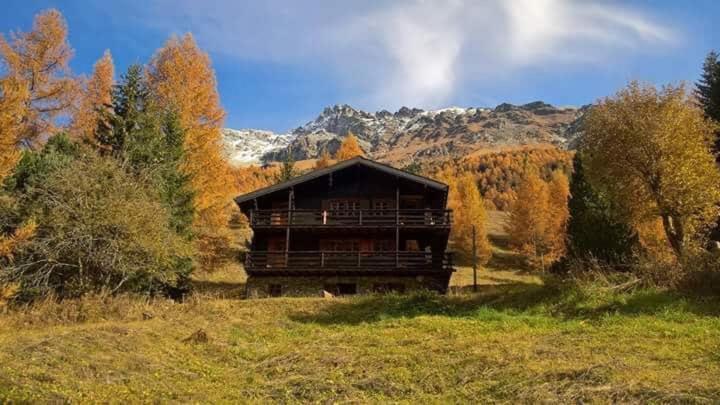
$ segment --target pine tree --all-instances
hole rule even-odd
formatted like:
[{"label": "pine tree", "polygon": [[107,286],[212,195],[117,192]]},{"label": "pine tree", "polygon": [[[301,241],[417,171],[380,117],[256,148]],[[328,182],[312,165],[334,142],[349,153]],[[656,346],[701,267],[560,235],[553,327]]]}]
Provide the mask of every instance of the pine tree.
[{"label": "pine tree", "polygon": [[[699,105],[703,110],[706,116],[720,123],[720,56],[715,50],[708,53],[704,63],[701,78],[696,84],[694,92]],[[720,159],[719,153],[720,151],[720,130],[715,132],[714,147],[714,151],[716,155],[716,159]]]},{"label": "pine tree", "polygon": [[195,194],[192,188],[192,179],[188,174],[182,171],[182,165],[185,153],[184,148],[185,133],[180,124],[177,114],[173,111],[165,114],[162,127],[163,142],[162,147],[158,154],[162,156],[161,171],[161,199],[169,209],[171,216],[171,227],[178,233],[188,238],[193,238],[192,228],[195,212],[194,202]]},{"label": "pine tree", "polygon": [[357,138],[355,136],[351,131],[347,135],[341,144],[339,149],[335,152],[335,160],[340,161],[347,160],[353,158],[357,156],[363,156],[364,153],[358,142]]},{"label": "pine tree", "polygon": [[621,221],[604,197],[592,188],[585,177],[581,154],[577,153],[573,160],[573,173],[570,185],[570,197],[568,202],[569,214],[569,220],[567,229],[568,251],[570,256],[578,258],[593,258],[609,264],[616,264],[625,262],[631,257],[633,248],[638,243],[638,237],[632,226]]},{"label": "pine tree", "polygon": [[171,227],[178,233],[190,239],[193,235],[191,227],[195,214],[194,201],[195,194],[192,188],[190,175],[181,170],[185,155],[184,146],[185,132],[181,126],[178,115],[174,110],[161,107],[153,101],[140,66],[134,65],[129,67],[127,72],[116,87],[113,98],[113,110],[110,115],[109,125],[106,130],[100,132],[102,144],[137,175],[147,177],[159,192],[162,201],[170,213]]},{"label": "pine tree", "polygon": [[44,137],[57,131],[63,124],[62,117],[67,115],[75,102],[79,89],[78,82],[70,75],[69,62],[73,52],[67,41],[67,26],[60,12],[51,9],[43,12],[35,17],[32,31],[13,33],[9,42],[0,34],[0,60],[4,65],[4,74],[26,87],[28,92],[22,125],[16,137],[26,146],[34,146],[43,141]]},{"label": "pine tree", "polygon": [[297,172],[295,168],[295,163],[294,159],[290,150],[288,149],[286,156],[283,162],[279,172],[275,176],[275,183],[280,183],[291,179],[297,176]]},{"label": "pine tree", "polygon": [[154,125],[158,123],[147,122],[153,118],[145,112],[150,102],[150,94],[143,73],[143,68],[139,65],[135,64],[128,67],[127,72],[122,76],[119,84],[115,86],[112,98],[112,111],[103,111],[98,123],[97,136],[97,144],[102,150],[107,151],[119,156],[124,154],[128,137],[132,135],[137,137],[139,128]]},{"label": "pine tree", "polygon": [[79,107],[74,116],[72,128],[73,132],[78,136],[93,144],[98,143],[97,136],[98,129],[101,125],[100,120],[108,117],[107,112],[112,106],[113,87],[114,77],[114,67],[112,57],[109,51],[105,51],[104,55],[95,63],[93,73],[85,87]]}]

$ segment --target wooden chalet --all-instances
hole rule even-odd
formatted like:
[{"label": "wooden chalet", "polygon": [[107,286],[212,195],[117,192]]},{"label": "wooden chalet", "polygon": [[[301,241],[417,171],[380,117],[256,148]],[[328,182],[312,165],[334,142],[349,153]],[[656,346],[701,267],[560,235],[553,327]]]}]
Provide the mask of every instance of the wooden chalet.
[{"label": "wooden chalet", "polygon": [[325,291],[335,295],[393,291],[401,292],[414,289],[425,289],[446,292],[453,267],[450,253],[446,251],[451,223],[451,211],[446,209],[448,188],[445,184],[360,157],[356,157],[238,197],[234,199],[248,219],[253,232],[250,248],[245,257],[245,269],[248,275],[247,290],[248,297],[321,295]]}]

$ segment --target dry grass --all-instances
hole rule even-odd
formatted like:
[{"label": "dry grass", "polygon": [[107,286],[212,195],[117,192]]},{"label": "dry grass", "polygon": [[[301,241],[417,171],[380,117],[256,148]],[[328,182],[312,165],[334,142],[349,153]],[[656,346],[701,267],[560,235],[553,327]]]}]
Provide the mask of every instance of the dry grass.
[{"label": "dry grass", "polygon": [[483,285],[480,293],[441,297],[429,294],[341,299],[271,299],[250,301],[217,297],[224,284],[235,284],[231,270],[204,278],[200,295],[182,303],[143,300],[129,297],[99,297],[61,303],[48,302],[0,316],[0,401],[144,402],[153,401],[209,402],[405,401],[410,402],[458,402],[475,401],[720,402],[720,321],[717,302],[694,301],[661,291],[645,290],[629,294],[598,293],[567,286],[518,283],[524,279]]},{"label": "dry grass", "polygon": [[505,256],[480,271],[480,293],[468,294],[471,270],[463,267],[452,280],[455,293],[445,297],[430,294],[372,296],[324,300],[320,298],[241,300],[244,278],[240,269],[231,267],[196,277],[197,294],[183,303],[127,297],[93,297],[59,303],[50,300],[0,315],[0,402],[408,402],[679,402],[720,403],[720,301],[716,299],[693,299],[658,290],[626,292],[578,287],[545,280],[512,265],[517,258],[499,248]]}]

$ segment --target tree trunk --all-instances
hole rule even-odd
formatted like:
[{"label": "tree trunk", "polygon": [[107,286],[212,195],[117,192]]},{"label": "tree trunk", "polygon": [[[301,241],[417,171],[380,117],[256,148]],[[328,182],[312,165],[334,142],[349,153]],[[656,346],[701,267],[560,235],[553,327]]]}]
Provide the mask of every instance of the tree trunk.
[{"label": "tree trunk", "polygon": [[681,220],[677,217],[667,214],[660,215],[661,216],[666,236],[671,246],[677,257],[681,257],[683,253],[685,236]]}]

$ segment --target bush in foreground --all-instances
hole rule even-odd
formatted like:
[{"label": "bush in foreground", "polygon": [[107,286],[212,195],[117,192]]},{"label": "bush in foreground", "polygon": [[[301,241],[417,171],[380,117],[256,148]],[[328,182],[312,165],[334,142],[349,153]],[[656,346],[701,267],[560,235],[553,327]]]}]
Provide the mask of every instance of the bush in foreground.
[{"label": "bush in foreground", "polygon": [[114,159],[100,156],[60,137],[51,141],[42,152],[26,154],[9,186],[19,203],[15,213],[19,222],[27,218],[34,218],[37,224],[35,236],[16,254],[13,262],[7,263],[0,275],[0,284],[18,284],[24,296],[54,293],[64,297],[99,291],[152,293],[173,291],[184,288],[192,267],[190,242],[172,229],[169,215],[156,192],[120,167]]}]

